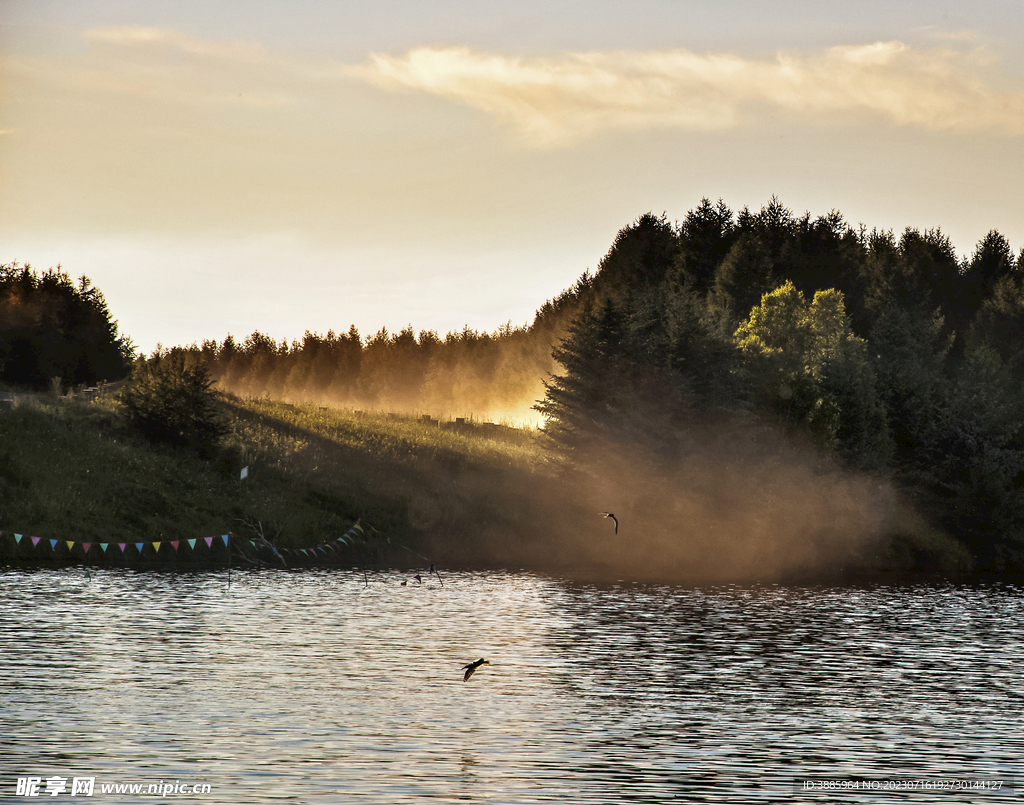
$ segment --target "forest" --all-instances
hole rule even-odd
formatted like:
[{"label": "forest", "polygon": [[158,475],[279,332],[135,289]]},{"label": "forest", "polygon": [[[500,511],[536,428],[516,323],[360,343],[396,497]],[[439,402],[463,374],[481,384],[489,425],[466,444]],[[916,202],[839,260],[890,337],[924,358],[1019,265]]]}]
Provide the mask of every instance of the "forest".
[{"label": "forest", "polygon": [[37,390],[55,385],[67,387],[123,378],[135,357],[135,348],[130,339],[119,335],[117,323],[112,319],[102,293],[83,275],[76,284],[60,266],[41,273],[33,270],[31,265],[0,264],[0,380],[10,385]]},{"label": "forest", "polygon": [[1024,566],[1024,394],[1024,261],[1001,234],[992,230],[962,259],[941,230],[881,231],[848,224],[840,212],[796,215],[775,197],[758,212],[704,199],[678,223],[648,212],[621,230],[594,273],[586,272],[560,296],[543,304],[528,327],[507,325],[490,334],[466,330],[441,337],[431,331],[378,332],[364,341],[353,327],[344,335],[307,333],[302,342],[278,342],[258,332],[237,344],[232,338],[184,348],[205,365],[220,388],[237,394],[377,410],[510,417],[533,404],[557,456],[580,472],[598,466],[605,478],[632,478],[639,461],[663,481],[668,498],[682,466],[727,442],[729,459],[755,475],[798,442],[803,455],[824,456],[830,467],[876,476],[913,502],[938,527],[964,541],[985,568]]},{"label": "forest", "polygon": [[[1024,260],[996,230],[988,233],[969,256],[960,257],[941,230],[881,231],[848,224],[840,212],[796,215],[775,197],[757,212],[704,199],[678,223],[648,212],[621,230],[598,266],[538,310],[532,323],[484,332],[380,331],[365,339],[353,327],[288,343],[260,334],[163,349],[137,362],[133,378],[155,364],[190,366],[202,391],[207,376],[215,389],[243,400],[279,400],[313,407],[514,421],[534,412],[546,450],[536,472],[556,474],[560,486],[525,480],[516,518],[543,523],[549,536],[579,533],[579,512],[595,508],[616,512],[627,533],[645,535],[642,557],[636,542],[616,543],[616,561],[688,565],[699,555],[737,568],[794,567],[879,551],[903,550],[902,565],[928,569],[930,534],[953,537],[968,550],[977,570],[1024,571]],[[130,341],[119,336],[100,295],[84,277],[77,286],[58,271],[41,275],[7,265],[0,276],[0,356],[4,383],[43,386],[53,375],[83,383],[127,373]],[[458,461],[444,465],[444,494],[457,497],[473,482]],[[483,533],[487,506],[481,506],[472,531]]]}]

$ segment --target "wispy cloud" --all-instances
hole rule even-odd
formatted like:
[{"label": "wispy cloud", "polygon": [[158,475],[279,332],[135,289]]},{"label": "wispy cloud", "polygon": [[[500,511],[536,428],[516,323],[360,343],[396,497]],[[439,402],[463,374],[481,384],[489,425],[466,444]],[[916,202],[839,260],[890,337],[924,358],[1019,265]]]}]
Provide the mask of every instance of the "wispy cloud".
[{"label": "wispy cloud", "polygon": [[1024,86],[1000,73],[998,56],[984,47],[954,46],[920,49],[895,41],[811,51],[782,51],[774,54],[704,53],[682,50],[572,52],[546,57],[516,57],[461,48],[419,48],[402,55],[373,54],[362,65],[277,52],[257,43],[211,41],[176,31],[137,25],[86,30],[87,52],[68,57],[6,56],[3,70],[36,93],[44,83],[83,96],[96,92],[103,97],[128,96],[166,106],[285,107],[302,103],[326,109],[340,97],[340,83],[365,82],[384,89],[430,93],[480,110],[518,131],[529,144],[548,146],[565,144],[606,131],[664,128],[694,131],[712,131],[755,126],[768,121],[786,120],[813,125],[878,124],[934,130],[970,131],[989,130],[1016,136],[1024,135]]},{"label": "wispy cloud", "polygon": [[536,144],[559,144],[603,130],[666,127],[694,130],[717,130],[757,123],[781,116],[822,124],[871,121],[936,130],[997,130],[1013,135],[1024,134],[1024,92],[998,91],[997,58],[988,50],[919,49],[894,41],[809,52],[789,51],[757,57],[732,53],[700,54],[685,50],[594,52],[571,53],[549,58],[517,58],[477,52],[466,48],[416,49],[400,57],[376,54],[352,72],[381,87],[433,93],[478,108],[515,127]]}]

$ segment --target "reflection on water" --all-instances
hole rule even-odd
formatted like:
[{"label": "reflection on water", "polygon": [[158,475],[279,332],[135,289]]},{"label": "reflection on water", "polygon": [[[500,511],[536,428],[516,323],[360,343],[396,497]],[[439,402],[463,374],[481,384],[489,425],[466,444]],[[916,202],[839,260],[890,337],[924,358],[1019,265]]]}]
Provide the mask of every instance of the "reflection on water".
[{"label": "reflection on water", "polygon": [[[400,585],[406,575],[377,573],[366,587],[361,572],[241,572],[194,574],[0,570],[0,800],[14,795],[17,777],[96,777],[96,797],[125,802],[147,799],[99,792],[100,783],[211,783],[212,793],[191,798],[204,802],[398,803],[425,800],[484,802],[701,802],[826,801],[795,787],[802,778],[980,778],[1024,781],[1024,741],[1021,737],[1024,589],[1011,585],[848,588],[589,586],[527,574],[451,572],[439,583]],[[931,801],[921,791],[842,796],[841,801]],[[1000,794],[945,794],[941,801],[1016,801],[1019,795],[1004,789]],[[463,684],[461,666],[482,656],[492,661]],[[47,801],[79,800],[64,793]]]}]

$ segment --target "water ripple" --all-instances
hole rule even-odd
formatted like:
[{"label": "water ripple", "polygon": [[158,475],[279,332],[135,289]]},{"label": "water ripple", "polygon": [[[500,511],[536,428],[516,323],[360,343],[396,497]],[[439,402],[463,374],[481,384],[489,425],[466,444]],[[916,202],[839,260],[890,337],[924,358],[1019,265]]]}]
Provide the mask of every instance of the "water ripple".
[{"label": "water ripple", "polygon": [[[225,573],[173,574],[67,570],[0,571],[0,790],[12,795],[17,776],[94,776],[99,783],[211,783],[203,802],[593,802],[690,802],[823,801],[829,797],[797,790],[801,778],[1023,778],[1024,739],[1019,738],[1022,700],[1017,671],[1024,657],[1020,628],[1024,590],[1012,585],[843,588],[595,586],[521,573],[445,573],[445,581],[419,585],[398,573],[324,572],[233,572],[229,589]],[[460,666],[482,656],[492,661],[463,684]],[[889,792],[887,800],[920,801],[921,792]],[[981,795],[981,801],[1014,801],[1013,792]],[[874,793],[841,800],[879,802]]]}]

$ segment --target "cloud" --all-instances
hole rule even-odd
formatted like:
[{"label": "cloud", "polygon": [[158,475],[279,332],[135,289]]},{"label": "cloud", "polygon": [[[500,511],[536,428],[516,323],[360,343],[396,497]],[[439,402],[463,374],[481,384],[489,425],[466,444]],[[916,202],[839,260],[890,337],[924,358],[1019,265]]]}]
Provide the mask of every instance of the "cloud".
[{"label": "cloud", "polygon": [[934,130],[970,131],[989,130],[1016,136],[1024,134],[1024,91],[1000,73],[997,55],[984,47],[918,49],[896,41],[812,51],[783,51],[773,54],[701,53],[685,50],[571,52],[547,57],[515,57],[460,48],[418,48],[400,56],[373,53],[362,65],[282,53],[256,43],[211,41],[178,31],[140,26],[120,26],[86,30],[87,53],[63,61],[34,57],[7,57],[7,73],[43,76],[76,92],[128,96],[177,105],[200,104],[240,107],[289,107],[298,103],[329,104],[341,84],[356,79],[384,89],[425,92],[473,107],[516,129],[532,145],[566,144],[605,131],[663,128],[693,131],[721,131],[781,120],[820,125],[879,124]]},{"label": "cloud", "polygon": [[382,88],[425,91],[478,108],[517,128],[531,143],[551,146],[610,129],[672,128],[707,131],[754,125],[782,117],[817,124],[880,122],[929,130],[995,130],[1015,136],[1024,134],[1024,92],[998,91],[997,58],[988,50],[919,49],[894,41],[813,51],[786,51],[759,57],[730,53],[700,54],[685,50],[580,52],[545,58],[518,58],[477,52],[466,48],[419,48],[399,57],[376,54],[350,72]]}]

